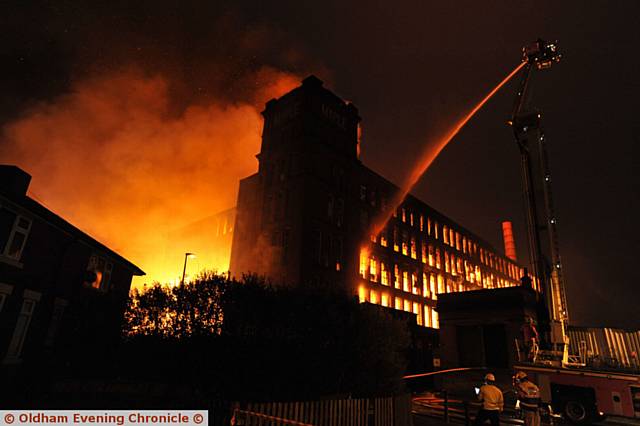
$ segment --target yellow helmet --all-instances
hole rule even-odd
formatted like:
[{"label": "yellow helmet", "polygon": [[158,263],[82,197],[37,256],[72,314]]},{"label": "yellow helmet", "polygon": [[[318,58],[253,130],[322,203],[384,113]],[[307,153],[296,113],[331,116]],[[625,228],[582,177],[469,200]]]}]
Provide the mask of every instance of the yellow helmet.
[{"label": "yellow helmet", "polygon": [[514,380],[515,379],[520,381],[527,378],[527,374],[526,373],[522,371],[518,371],[514,376]]},{"label": "yellow helmet", "polygon": [[489,373],[484,376],[485,381],[495,382],[495,376],[491,373]]}]

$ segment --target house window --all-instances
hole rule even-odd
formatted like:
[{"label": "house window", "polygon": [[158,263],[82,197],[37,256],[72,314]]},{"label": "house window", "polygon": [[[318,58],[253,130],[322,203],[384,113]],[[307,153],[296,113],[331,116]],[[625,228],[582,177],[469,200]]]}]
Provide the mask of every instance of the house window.
[{"label": "house window", "polygon": [[13,288],[11,285],[0,283],[0,312],[2,312],[3,306],[6,300],[12,292]]},{"label": "house window", "polygon": [[20,260],[32,223],[30,220],[11,211],[6,209],[0,209],[0,253],[9,258],[18,261]]},{"label": "house window", "polygon": [[364,185],[360,185],[360,192],[359,196],[361,201],[366,201],[367,195],[367,187]]},{"label": "house window", "polygon": [[55,298],[51,319],[45,340],[44,342],[45,346],[53,346],[55,339],[57,335],[65,308],[69,304],[66,300],[59,298]]},{"label": "house window", "polygon": [[92,255],[89,260],[84,285],[89,287],[104,291],[108,291],[111,276],[113,268],[113,264],[103,257],[96,255]]},{"label": "house window", "polygon": [[21,308],[11,340],[8,346],[4,363],[14,363],[19,361],[21,355],[25,340],[35,308],[36,302],[40,299],[41,295],[39,293],[28,290],[25,290],[23,303]]}]

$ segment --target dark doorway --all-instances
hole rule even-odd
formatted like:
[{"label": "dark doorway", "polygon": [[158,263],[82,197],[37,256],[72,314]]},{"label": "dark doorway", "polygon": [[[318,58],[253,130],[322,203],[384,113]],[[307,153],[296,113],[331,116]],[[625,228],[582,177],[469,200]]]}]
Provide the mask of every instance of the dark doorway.
[{"label": "dark doorway", "polygon": [[504,368],[508,367],[508,357],[506,335],[504,324],[494,324],[492,325],[484,325],[483,329],[485,360],[486,367],[491,367]]},{"label": "dark doorway", "polygon": [[456,329],[458,352],[459,366],[464,367],[477,367],[483,365],[482,342],[482,329],[478,326],[457,326]]}]

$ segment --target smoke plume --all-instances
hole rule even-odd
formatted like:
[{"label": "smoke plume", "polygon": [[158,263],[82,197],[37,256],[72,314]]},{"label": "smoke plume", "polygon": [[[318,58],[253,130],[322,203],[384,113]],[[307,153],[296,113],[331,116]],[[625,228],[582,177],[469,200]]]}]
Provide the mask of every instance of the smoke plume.
[{"label": "smoke plume", "polygon": [[[245,93],[240,101],[214,95],[175,111],[169,78],[161,74],[148,74],[134,67],[124,69],[90,76],[74,83],[68,92],[31,108],[3,128],[0,146],[0,162],[18,165],[33,176],[30,194],[58,214],[141,267],[149,275],[133,283],[174,280],[181,274],[184,252],[193,250],[178,239],[167,240],[172,231],[235,205],[239,179],[255,172],[257,165],[255,154],[259,152],[262,120],[259,112],[265,101],[283,94],[298,84],[300,78],[265,66],[245,75]],[[198,259],[189,270],[204,268],[226,270],[229,258],[212,246],[209,253],[198,253]]]}]

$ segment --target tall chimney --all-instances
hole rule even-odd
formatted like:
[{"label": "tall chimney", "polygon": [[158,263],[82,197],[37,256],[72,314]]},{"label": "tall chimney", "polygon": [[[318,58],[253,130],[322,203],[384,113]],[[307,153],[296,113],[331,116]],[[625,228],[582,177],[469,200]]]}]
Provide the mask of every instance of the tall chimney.
[{"label": "tall chimney", "polygon": [[512,225],[512,221],[503,221],[502,224],[503,235],[505,251],[505,256],[514,261],[517,261],[516,247],[513,232]]}]

